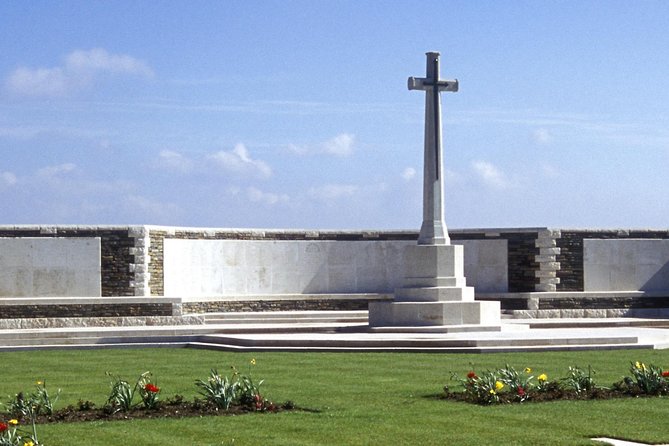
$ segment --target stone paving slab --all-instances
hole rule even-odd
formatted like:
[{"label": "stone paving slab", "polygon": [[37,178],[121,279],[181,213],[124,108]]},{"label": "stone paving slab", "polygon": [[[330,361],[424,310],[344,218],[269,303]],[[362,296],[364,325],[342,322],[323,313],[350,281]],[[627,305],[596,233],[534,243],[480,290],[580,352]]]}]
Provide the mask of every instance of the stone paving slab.
[{"label": "stone paving slab", "polygon": [[[597,438],[592,438],[593,442],[594,441],[605,443],[615,446],[642,446],[649,445],[646,443],[642,443],[622,440],[604,437],[599,437]],[[660,444],[654,446],[669,446],[669,444]]]}]

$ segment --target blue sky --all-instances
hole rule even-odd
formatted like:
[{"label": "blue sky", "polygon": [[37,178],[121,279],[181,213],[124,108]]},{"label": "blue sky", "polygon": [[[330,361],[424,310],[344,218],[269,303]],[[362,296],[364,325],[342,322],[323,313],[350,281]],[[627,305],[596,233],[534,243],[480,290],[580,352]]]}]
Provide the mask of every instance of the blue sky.
[{"label": "blue sky", "polygon": [[442,52],[442,78],[459,78],[460,92],[443,94],[446,219],[449,227],[669,227],[669,3],[661,1],[425,1],[421,2],[373,1],[119,1],[4,1],[0,7],[0,224],[148,224],[218,227],[356,229],[416,229],[420,227],[424,93],[406,90],[407,77],[425,75],[425,51]]}]

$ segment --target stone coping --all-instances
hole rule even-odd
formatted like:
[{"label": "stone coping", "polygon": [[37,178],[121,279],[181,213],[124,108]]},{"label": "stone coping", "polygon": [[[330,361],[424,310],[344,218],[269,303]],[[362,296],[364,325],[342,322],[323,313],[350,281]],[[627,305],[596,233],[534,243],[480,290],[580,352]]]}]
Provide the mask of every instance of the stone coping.
[{"label": "stone coping", "polygon": [[[165,231],[169,233],[174,231],[211,232],[249,233],[261,235],[265,233],[276,234],[367,234],[372,237],[376,234],[398,234],[409,235],[418,234],[418,229],[311,229],[297,228],[293,229],[271,228],[246,228],[170,226],[156,225],[89,225],[83,224],[79,225],[73,224],[19,224],[15,225],[0,225],[0,231],[39,231],[45,234],[57,233],[57,229],[68,230],[132,230],[137,231],[148,230]],[[449,228],[448,232],[453,234],[477,232],[494,233],[516,233],[550,231],[587,232],[591,233],[632,232],[669,232],[669,228],[578,228],[548,226],[544,227],[509,227],[473,228]]]},{"label": "stone coping", "polygon": [[301,301],[318,300],[389,300],[393,298],[393,293],[344,293],[340,294],[331,293],[327,294],[276,294],[254,295],[226,295],[208,296],[186,297],[178,298],[183,304],[201,302],[235,302],[258,301],[293,301],[297,300]]},{"label": "stone coping", "polygon": [[5,305],[77,305],[100,304],[143,304],[141,303],[154,304],[166,303],[175,304],[180,304],[183,300],[178,297],[162,297],[140,296],[136,297],[132,296],[120,296],[116,297],[0,297],[0,306]]},{"label": "stone coping", "polygon": [[477,293],[475,298],[485,300],[523,299],[556,299],[567,298],[571,299],[578,298],[617,298],[646,297],[650,298],[657,297],[669,297],[669,290],[665,291],[594,291],[536,292],[500,293]]},{"label": "stone coping", "polygon": [[[386,293],[338,293],[316,294],[276,294],[195,296],[191,297],[185,296],[127,296],[105,297],[0,297],[0,305],[44,305],[67,304],[111,304],[134,303],[169,303],[176,304],[192,302],[237,301],[290,300],[307,300],[311,299],[328,300],[388,300],[393,299],[393,292]],[[665,291],[598,291],[580,292],[576,291],[560,292],[538,292],[476,293],[476,298],[484,300],[526,299],[594,298],[669,297],[669,290]]]},{"label": "stone coping", "polygon": [[133,316],[111,317],[90,317],[68,318],[59,317],[49,318],[32,318],[0,319],[0,330],[18,330],[31,329],[64,328],[107,327],[140,327],[196,325],[205,325],[205,320],[203,315],[195,314],[180,316]]}]

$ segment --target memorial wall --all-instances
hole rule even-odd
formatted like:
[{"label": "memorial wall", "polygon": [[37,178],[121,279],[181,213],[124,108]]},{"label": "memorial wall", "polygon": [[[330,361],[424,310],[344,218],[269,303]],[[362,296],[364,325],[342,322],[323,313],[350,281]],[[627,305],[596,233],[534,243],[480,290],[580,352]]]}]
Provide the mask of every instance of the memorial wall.
[{"label": "memorial wall", "polygon": [[[341,293],[390,293],[401,282],[404,268],[403,248],[417,241],[418,231],[327,231],[188,228],[153,226],[0,226],[0,297],[94,296],[175,296],[188,301],[257,295]],[[476,287],[476,293],[514,293],[552,291],[669,291],[669,230],[581,230],[537,228],[500,229],[458,229],[449,231],[452,243],[464,245],[466,282]]]}]

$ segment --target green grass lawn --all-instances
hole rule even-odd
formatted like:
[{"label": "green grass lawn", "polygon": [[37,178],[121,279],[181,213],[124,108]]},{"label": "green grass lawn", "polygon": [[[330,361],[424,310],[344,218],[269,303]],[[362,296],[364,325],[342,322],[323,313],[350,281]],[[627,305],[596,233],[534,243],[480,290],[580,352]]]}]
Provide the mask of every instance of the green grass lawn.
[{"label": "green grass lawn", "polygon": [[[39,428],[40,438],[47,446],[108,445],[312,445],[316,444],[377,445],[413,444],[491,445],[595,445],[588,438],[606,436],[654,443],[669,442],[669,398],[646,398],[599,401],[569,401],[485,407],[437,399],[444,385],[457,386],[451,379],[451,371],[463,376],[471,369],[482,370],[502,367],[507,363],[519,370],[529,367],[552,378],[564,377],[569,366],[594,367],[597,385],[608,386],[628,373],[630,361],[639,361],[669,368],[669,351],[634,350],[624,351],[495,354],[482,355],[378,353],[229,353],[184,349],[140,349],[132,350],[56,351],[1,353],[0,401],[21,391],[33,391],[35,380],[46,380],[49,390],[63,389],[57,408],[76,403],[79,399],[90,400],[102,407],[109,393],[108,371],[132,381],[149,369],[160,387],[162,399],[178,394],[190,399],[197,395],[194,380],[206,378],[211,367],[223,372],[235,364],[243,373],[251,369],[254,379],[265,379],[264,394],[276,402],[291,400],[299,406],[319,410],[315,412],[289,412],[222,417],[77,423],[45,425]],[[252,358],[256,358],[256,366],[249,365]]]}]

